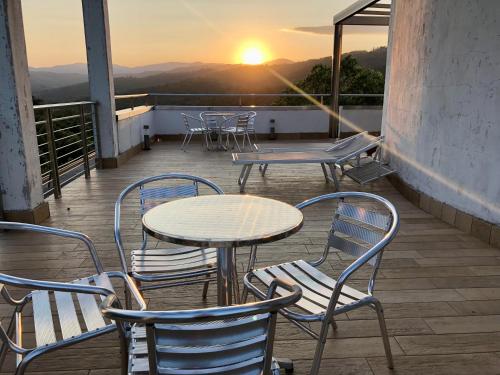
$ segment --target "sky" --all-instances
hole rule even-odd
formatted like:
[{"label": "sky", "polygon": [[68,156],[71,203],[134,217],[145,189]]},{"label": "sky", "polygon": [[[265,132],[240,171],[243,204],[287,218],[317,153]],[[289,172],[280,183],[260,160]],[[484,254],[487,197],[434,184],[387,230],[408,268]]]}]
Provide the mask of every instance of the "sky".
[{"label": "sky", "polygon": [[[352,4],[353,0],[132,0],[108,0],[112,55],[113,63],[128,66],[138,66],[171,61],[192,62],[240,63],[246,48],[256,48],[264,54],[266,60],[284,58],[299,61],[332,55],[332,35],[326,26],[330,25],[334,14]],[[52,66],[86,61],[81,0],[22,0],[24,25],[29,65],[35,67]],[[387,42],[387,29],[378,27],[364,28],[348,26],[344,27],[343,52],[385,46]]]}]

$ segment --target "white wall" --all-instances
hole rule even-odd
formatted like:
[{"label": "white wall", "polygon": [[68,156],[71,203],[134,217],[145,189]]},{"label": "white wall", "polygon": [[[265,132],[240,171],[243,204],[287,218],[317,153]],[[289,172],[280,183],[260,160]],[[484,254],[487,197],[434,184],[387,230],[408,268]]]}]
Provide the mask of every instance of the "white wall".
[{"label": "white wall", "polygon": [[[359,129],[371,132],[381,132],[382,114],[382,107],[374,106],[340,106],[339,111],[341,118],[348,120],[340,122],[340,131],[349,133],[359,131]],[[352,123],[356,125],[357,129],[349,125]]]},{"label": "white wall", "polygon": [[156,134],[166,135],[171,134],[183,134],[185,130],[182,120],[181,113],[185,113],[192,116],[198,117],[201,111],[233,111],[237,112],[248,111],[257,111],[255,126],[257,133],[269,133],[270,123],[270,119],[275,119],[276,133],[328,133],[328,115],[320,109],[313,109],[309,107],[207,107],[158,106],[155,111],[155,128]]},{"label": "white wall", "polygon": [[[253,110],[257,112],[256,122],[255,125],[257,133],[264,134],[269,133],[271,119],[275,120],[275,128],[277,133],[328,133],[329,122],[328,114],[320,109],[312,107],[203,107],[159,106],[155,111],[155,128],[156,134],[168,135],[177,134],[183,134],[185,130],[182,120],[181,113],[185,113],[192,116],[198,117],[200,112],[210,110],[233,111],[237,112]],[[352,106],[345,109],[341,107],[340,111],[341,115],[354,122],[364,130],[375,131],[380,131],[382,112],[381,108],[377,107],[372,108],[368,107],[354,107]],[[351,131],[344,124],[343,131]]]},{"label": "white wall", "polygon": [[120,155],[121,154],[139,144],[143,141],[143,125],[150,125],[151,135],[155,134],[154,133],[154,111],[152,111],[152,107],[146,107],[137,107],[133,110],[128,109],[117,111],[118,146]]},{"label": "white wall", "polygon": [[475,216],[494,223],[500,223],[500,27],[500,0],[421,0],[417,1],[393,0],[393,13],[390,30],[388,63],[382,131],[385,135],[388,148],[392,150],[391,163],[397,170],[402,179],[417,189],[434,198]]}]

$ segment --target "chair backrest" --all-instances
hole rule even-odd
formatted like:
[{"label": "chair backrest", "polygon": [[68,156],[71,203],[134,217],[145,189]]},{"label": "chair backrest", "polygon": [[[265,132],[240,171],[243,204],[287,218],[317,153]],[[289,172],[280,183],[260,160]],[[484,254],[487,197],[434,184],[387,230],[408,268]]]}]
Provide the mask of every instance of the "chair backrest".
[{"label": "chair backrest", "polygon": [[[366,264],[371,265],[373,269],[368,286],[368,294],[373,292],[376,276],[381,260],[384,249],[397,233],[399,226],[399,218],[396,208],[388,200],[375,194],[360,192],[340,192],[320,196],[301,203],[295,207],[302,209],[317,203],[329,200],[337,200],[338,204],[330,228],[323,255],[316,261],[310,263],[315,266],[324,262],[332,248],[342,252],[357,259],[342,273],[341,277],[346,279],[362,266]],[[377,211],[365,207],[368,203],[369,207],[377,206]]]},{"label": "chair backrest", "polygon": [[372,136],[367,132],[363,132],[356,135],[345,139],[338,142],[333,145],[326,150],[330,155],[338,157],[337,163],[341,163],[356,157],[360,155],[364,152],[371,150],[380,146],[383,141],[383,136]]},{"label": "chair backrest", "polygon": [[[186,113],[181,113],[181,115],[183,119],[183,123],[185,127],[188,131],[192,128],[198,128],[203,126],[202,120],[198,118],[185,114]],[[195,122],[197,122],[198,123],[194,126],[190,125]]]},{"label": "chair backrest", "polygon": [[239,113],[231,117],[225,118],[222,125],[225,127],[234,127],[238,130],[245,130],[249,128],[253,128],[256,116],[256,112],[251,111],[249,112]]},{"label": "chair backrest", "polygon": [[[277,311],[294,303],[301,297],[301,288],[277,280],[271,287],[266,300],[242,305],[195,310],[173,311],[129,311],[112,308],[114,297],[107,298],[102,305],[102,311],[105,316],[120,323],[125,322],[140,325],[145,325],[148,357],[150,374],[225,374],[266,375],[270,374]],[[272,299],[277,285],[291,292],[285,296]]]},{"label": "chair backrest", "polygon": [[212,129],[216,129],[219,125],[219,120],[223,121],[221,120],[223,119],[218,116],[214,116],[212,113],[208,112],[200,112],[200,117],[204,125],[205,129],[209,130]]},{"label": "chair backrest", "polygon": [[[121,224],[121,210],[123,202],[132,192],[138,191],[138,198],[140,206],[140,215],[141,217],[150,209],[162,203],[181,198],[191,197],[199,195],[200,186],[206,186],[210,192],[218,194],[223,194],[222,189],[211,181],[200,177],[185,174],[171,173],[144,178],[130,185],[121,192],[115,204],[115,225],[114,230],[115,240],[117,244],[123,269],[123,272],[127,272],[127,264],[121,233],[120,222]],[[142,230],[142,244],[141,249],[145,249],[147,244],[148,235]]]}]

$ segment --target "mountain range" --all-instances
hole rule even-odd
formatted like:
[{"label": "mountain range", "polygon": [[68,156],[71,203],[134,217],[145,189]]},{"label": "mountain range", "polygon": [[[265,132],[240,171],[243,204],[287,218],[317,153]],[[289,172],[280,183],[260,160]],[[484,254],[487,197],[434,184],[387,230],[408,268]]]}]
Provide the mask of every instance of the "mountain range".
[{"label": "mountain range", "polygon": [[[314,65],[320,64],[331,65],[331,56],[322,58],[296,62],[286,59],[277,59],[261,65],[224,64],[196,62],[191,63],[177,62],[170,62],[134,67],[118,65],[113,66],[115,89],[116,94],[126,94],[150,92],[161,93],[228,93],[232,92],[245,93],[282,92],[287,85],[275,75],[275,72],[293,83],[303,79],[310,71]],[[30,73],[33,95],[45,103],[51,103],[81,100],[88,98],[88,90],[87,65],[82,63],[71,64],[40,68],[30,68]],[[379,48],[372,51],[356,51],[348,53],[356,58],[361,65],[385,72],[385,64],[386,48]]]}]

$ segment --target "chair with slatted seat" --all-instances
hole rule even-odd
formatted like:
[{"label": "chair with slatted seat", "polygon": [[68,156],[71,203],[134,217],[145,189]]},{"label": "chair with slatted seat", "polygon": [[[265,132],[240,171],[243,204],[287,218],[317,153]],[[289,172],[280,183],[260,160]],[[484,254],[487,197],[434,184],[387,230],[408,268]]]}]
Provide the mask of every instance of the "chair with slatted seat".
[{"label": "chair with slatted seat", "polygon": [[202,135],[204,139],[204,143],[207,149],[209,148],[208,132],[204,123],[202,119],[182,113],[181,114],[186,131],[181,148],[181,150],[185,151],[191,140],[194,135]]},{"label": "chair with slatted seat", "polygon": [[[135,298],[140,309],[145,309],[146,306],[132,279],[127,275],[120,272],[105,272],[92,242],[86,235],[77,232],[23,223],[0,222],[0,230],[26,231],[74,239],[82,242],[88,250],[95,266],[97,274],[68,282],[56,282],[35,280],[12,276],[0,273],[0,293],[6,302],[13,307],[13,315],[6,330],[0,323],[0,338],[3,342],[0,354],[0,368],[2,367],[9,349],[16,354],[16,374],[23,375],[29,364],[36,358],[46,353],[103,335],[116,330],[116,323],[102,316],[99,305],[106,296],[113,296],[119,306],[110,278],[119,278]],[[32,317],[34,325],[34,338],[35,346],[29,348],[26,344],[32,341],[32,332],[22,330],[27,321],[31,321],[30,311],[26,312],[30,305],[32,309]],[[20,299],[15,299],[6,287],[31,290]]]},{"label": "chair with slatted seat", "polygon": [[[101,306],[104,316],[117,322],[118,328],[121,329],[122,347],[128,347],[128,366],[122,369],[122,373],[131,375],[146,374],[194,374],[243,375],[279,375],[279,363],[272,358],[273,344],[276,326],[277,311],[299,300],[301,296],[300,287],[277,279],[271,283],[263,301],[239,305],[192,310],[172,311],[137,311],[123,310],[114,306],[115,296],[106,297]],[[281,290],[287,290],[286,295],[275,297],[275,292],[278,285]],[[126,331],[127,325],[131,327],[131,336],[127,338]],[[121,354],[127,357],[127,351]]]},{"label": "chair with slatted seat", "polygon": [[176,199],[198,196],[200,187],[202,187],[210,193],[223,194],[222,189],[212,182],[203,178],[184,174],[170,173],[144,178],[132,184],[122,191],[115,204],[115,239],[119,253],[122,270],[133,278],[141,291],[156,289],[166,287],[204,283],[203,299],[206,298],[208,287],[213,275],[216,271],[216,248],[208,248],[185,247],[177,248],[148,248],[148,234],[142,230],[142,243],[140,249],[132,250],[128,261],[122,237],[121,228],[122,205],[125,199],[133,192],[139,193],[135,198],[139,200],[140,212],[141,217],[150,209],[159,204]]},{"label": "chair with slatted seat", "polygon": [[[367,305],[375,310],[378,318],[385,351],[389,367],[393,367],[392,356],[382,306],[378,299],[373,296],[376,276],[380,265],[384,249],[396,235],[399,227],[399,217],[394,205],[384,198],[374,194],[361,192],[338,192],[317,197],[299,204],[295,207],[302,209],[321,202],[334,200],[338,202],[323,254],[318,260],[311,262],[299,260],[254,270],[244,276],[245,287],[258,298],[262,298],[266,295],[258,288],[261,284],[270,285],[275,277],[300,285],[303,291],[303,297],[291,308],[282,309],[281,313],[293,323],[319,341],[318,342],[311,371],[312,375],[318,374],[322,355],[330,325],[336,330],[335,316]],[[316,268],[326,261],[332,248],[356,259],[335,279]],[[359,291],[346,284],[351,276],[365,265],[372,268],[366,293]],[[321,328],[319,334],[308,327],[307,322],[321,321]],[[377,206],[377,210],[363,208],[365,204]],[[278,294],[285,292],[278,289]]]},{"label": "chair with slatted seat", "polygon": [[[234,116],[228,118],[224,120],[223,125],[223,131],[226,135],[226,147],[228,147],[230,141],[231,135],[238,152],[241,152],[241,149],[244,149],[247,142],[252,152],[254,149],[250,136],[251,133],[254,137],[254,144],[256,141],[256,133],[254,125],[257,113],[253,111],[241,113]],[[242,143],[241,148],[236,136],[242,136]]]}]

